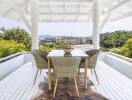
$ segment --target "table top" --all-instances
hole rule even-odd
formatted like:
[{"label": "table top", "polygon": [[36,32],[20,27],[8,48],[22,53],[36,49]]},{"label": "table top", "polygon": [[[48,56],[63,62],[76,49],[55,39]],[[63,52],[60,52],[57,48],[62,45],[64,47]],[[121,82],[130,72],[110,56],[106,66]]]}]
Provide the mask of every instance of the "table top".
[{"label": "table top", "polygon": [[[64,57],[65,52],[63,51],[65,50],[52,50],[47,56],[47,58],[56,57]],[[71,53],[72,57],[85,57],[85,58],[89,56],[83,51],[81,50],[72,50]]]}]

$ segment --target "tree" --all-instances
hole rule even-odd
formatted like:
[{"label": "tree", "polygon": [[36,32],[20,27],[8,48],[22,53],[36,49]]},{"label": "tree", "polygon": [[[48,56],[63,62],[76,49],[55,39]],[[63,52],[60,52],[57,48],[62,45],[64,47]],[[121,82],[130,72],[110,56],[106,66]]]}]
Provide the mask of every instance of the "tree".
[{"label": "tree", "polygon": [[22,29],[18,28],[20,27],[17,28],[5,29],[3,26],[0,30],[2,31],[1,36],[4,40],[13,40],[17,42],[17,43],[21,43],[25,45],[27,51],[28,49],[28,52],[31,48],[31,39],[30,35],[26,30]]},{"label": "tree", "polygon": [[129,39],[128,39],[123,47],[119,48],[115,48],[111,50],[111,51],[119,54],[125,56],[132,58],[132,38],[131,38]]},{"label": "tree", "polygon": [[91,38],[87,38],[86,43],[87,44],[92,44],[93,43]]},{"label": "tree", "polygon": [[127,31],[121,30],[123,31],[116,31],[111,33],[101,34],[100,39],[100,43],[102,48],[107,48],[108,49],[121,47],[126,43],[124,42],[128,40],[128,38],[132,38],[132,31]]}]

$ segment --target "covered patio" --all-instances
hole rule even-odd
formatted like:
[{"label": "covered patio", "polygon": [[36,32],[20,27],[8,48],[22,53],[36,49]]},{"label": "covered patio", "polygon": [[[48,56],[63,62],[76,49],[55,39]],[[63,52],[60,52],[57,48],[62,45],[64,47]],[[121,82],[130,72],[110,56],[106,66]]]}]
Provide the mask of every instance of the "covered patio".
[{"label": "covered patio", "polygon": [[18,0],[9,1],[11,0],[1,0],[0,9],[1,10],[0,15],[3,17],[11,19],[15,21],[22,22],[27,26],[27,28],[32,35],[32,50],[40,48],[39,47],[39,42],[38,38],[39,30],[39,23],[84,23],[91,22],[93,25],[92,40],[93,38],[93,47],[97,49],[100,48],[99,43],[99,34],[107,23],[127,17],[131,16],[131,0],[113,0],[109,1],[103,0]]},{"label": "covered patio", "polygon": [[[112,1],[104,0],[18,0],[1,0],[0,9],[0,16],[8,18],[17,21],[22,22],[26,25],[32,36],[32,50],[36,50],[39,49],[39,41],[38,37],[39,33],[39,23],[54,23],[52,22],[61,23],[77,23],[92,22],[93,26],[93,31],[92,36],[93,42],[92,46],[95,50],[100,48],[99,35],[106,24],[113,21],[130,16],[132,15],[132,11],[131,8],[132,4],[132,0],[110,0]],[[33,82],[36,71],[35,61],[33,55],[30,53],[20,53],[1,59],[0,62],[0,100],[28,100],[32,99],[44,91],[39,88],[40,82],[47,82],[47,71],[45,68],[42,72],[37,78],[35,86]],[[132,68],[132,60],[122,56],[116,54],[110,53],[104,53],[102,52],[99,56],[97,62],[96,68],[99,78],[100,84],[97,83],[95,76],[89,70],[87,75],[94,85],[91,87],[94,91],[99,93],[111,100],[130,100],[132,97],[131,92],[132,94],[132,76],[131,72]],[[81,69],[82,73],[85,69]],[[41,100],[45,100],[44,98]]]}]

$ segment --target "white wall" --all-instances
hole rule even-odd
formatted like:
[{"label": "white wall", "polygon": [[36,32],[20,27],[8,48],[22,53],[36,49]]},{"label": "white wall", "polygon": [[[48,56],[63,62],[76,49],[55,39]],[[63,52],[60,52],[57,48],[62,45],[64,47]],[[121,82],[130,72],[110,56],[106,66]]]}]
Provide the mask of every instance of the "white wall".
[{"label": "white wall", "polygon": [[2,79],[11,73],[16,69],[23,65],[24,63],[24,55],[19,55],[21,56],[18,56],[9,60],[2,63],[0,63],[0,81]]},{"label": "white wall", "polygon": [[[0,80],[1,80],[13,72],[17,69],[20,68],[20,67],[28,62],[33,62],[32,65],[32,66],[36,66],[34,59],[32,55],[33,54],[28,53],[30,54],[25,53],[27,54],[21,53],[23,54],[20,53],[22,55],[19,55],[15,57],[1,63],[0,64]],[[18,53],[4,58],[5,59],[9,58],[18,54],[20,54]],[[0,61],[2,60],[4,59],[0,59]]]},{"label": "white wall", "polygon": [[111,66],[109,67],[111,67],[118,71],[129,78],[132,79],[132,63],[130,63],[119,58],[108,54],[102,54],[99,56],[99,60],[101,60],[107,64]]}]

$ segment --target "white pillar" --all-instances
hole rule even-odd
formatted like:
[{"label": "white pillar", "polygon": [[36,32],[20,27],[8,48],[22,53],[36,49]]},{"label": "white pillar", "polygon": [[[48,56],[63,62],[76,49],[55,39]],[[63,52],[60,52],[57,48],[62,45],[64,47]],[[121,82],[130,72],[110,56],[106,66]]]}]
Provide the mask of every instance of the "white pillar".
[{"label": "white pillar", "polygon": [[100,10],[99,5],[99,0],[93,0],[93,48],[95,49],[99,49],[100,47],[100,41],[99,37],[100,39],[99,34],[99,30],[100,32],[99,27],[99,19],[100,21],[99,16],[99,12],[100,14],[99,10],[100,12],[99,8]]},{"label": "white pillar", "polygon": [[40,49],[39,48],[39,42],[38,35],[39,21],[39,13],[38,4],[37,0],[31,0],[31,25],[32,39],[32,50]]}]

